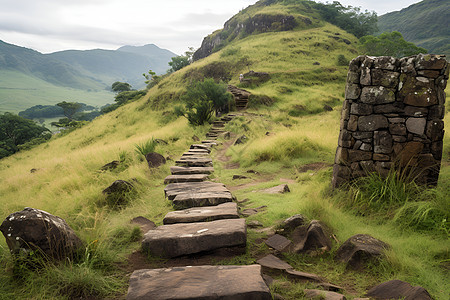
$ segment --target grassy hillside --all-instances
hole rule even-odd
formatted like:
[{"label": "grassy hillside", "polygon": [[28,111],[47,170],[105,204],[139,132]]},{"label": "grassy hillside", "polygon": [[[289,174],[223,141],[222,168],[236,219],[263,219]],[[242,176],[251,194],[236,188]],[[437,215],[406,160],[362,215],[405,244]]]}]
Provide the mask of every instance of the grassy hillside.
[{"label": "grassy hillside", "polygon": [[[129,220],[143,215],[161,226],[163,217],[171,208],[163,193],[163,178],[169,174],[169,168],[193,141],[191,136],[203,137],[210,126],[191,128],[184,118],[177,118],[171,109],[191,81],[205,76],[225,79],[239,87],[239,74],[252,70],[270,73],[270,81],[245,88],[258,96],[266,95],[275,102],[269,106],[261,104],[261,97],[253,98],[245,114],[226,126],[236,135],[244,134],[250,139],[246,144],[229,147],[225,155],[220,151],[213,150],[215,171],[213,180],[227,184],[240,201],[247,197],[249,207],[267,206],[267,210],[247,219],[260,221],[266,227],[275,226],[282,220],[297,213],[323,221],[342,243],[353,234],[367,233],[393,246],[385,262],[368,270],[357,272],[345,270],[345,266],[334,261],[331,254],[314,257],[288,254],[285,259],[299,270],[320,274],[332,282],[345,287],[347,298],[361,296],[372,285],[391,279],[403,279],[414,285],[422,285],[437,299],[447,299],[450,287],[448,281],[449,242],[447,234],[440,232],[419,232],[401,227],[390,218],[377,215],[365,217],[342,204],[348,193],[330,193],[331,172],[339,131],[340,108],[343,100],[347,67],[337,65],[338,54],[349,60],[358,55],[357,38],[319,19],[315,27],[279,32],[269,32],[248,36],[231,42],[215,53],[165,78],[143,98],[98,118],[88,125],[67,135],[53,138],[48,144],[0,160],[0,219],[27,206],[41,209],[64,218],[86,244],[86,255],[79,261],[38,270],[14,269],[4,239],[0,240],[0,298],[71,299],[78,297],[119,298],[126,294],[128,276],[133,267],[132,253],[140,248],[139,237]],[[107,206],[101,191],[117,179],[132,180],[136,183],[137,193],[125,209],[115,210]],[[156,151],[171,159],[166,165],[151,171],[135,151],[135,146],[152,138],[167,140],[167,144],[158,144]],[[214,263],[221,264],[248,264],[268,252],[268,247],[255,241],[268,234],[249,229],[247,254]],[[288,299],[302,299],[303,283],[291,283],[280,276],[273,289]],[[450,139],[447,134],[444,141],[444,158],[439,192],[447,196],[450,179]],[[292,193],[277,196],[260,193],[260,189],[277,185],[288,181]],[[114,171],[98,171],[102,165],[120,158],[124,159],[122,166]],[[233,174],[245,174],[249,179],[232,180]],[[263,9],[278,11],[285,8],[277,4]],[[157,258],[146,261],[153,266],[160,266]],[[448,113],[445,120],[446,132],[450,130]],[[324,104],[334,107],[333,111],[324,111]],[[332,252],[338,247],[335,242]]]},{"label": "grassy hillside", "polygon": [[425,0],[398,11],[379,16],[378,21],[378,25],[380,32],[389,31],[399,31],[407,41],[415,43],[416,45],[427,49],[429,53],[450,55],[450,3],[445,0]]},{"label": "grassy hillside", "polygon": [[37,77],[27,75],[21,72],[15,71],[2,70],[0,73],[0,112],[12,112],[17,113],[35,105],[52,105],[64,101],[82,102],[87,104],[100,107],[108,103],[114,103],[114,93],[104,90],[94,90],[90,91],[71,88],[54,85]]}]

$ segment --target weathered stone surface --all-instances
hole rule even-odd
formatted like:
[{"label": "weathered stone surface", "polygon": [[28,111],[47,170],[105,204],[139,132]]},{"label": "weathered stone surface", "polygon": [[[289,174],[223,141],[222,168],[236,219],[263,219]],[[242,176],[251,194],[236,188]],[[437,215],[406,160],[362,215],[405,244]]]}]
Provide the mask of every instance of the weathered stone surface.
[{"label": "weathered stone surface", "polygon": [[293,236],[294,248],[293,248],[295,252],[302,252],[310,250],[324,250],[329,251],[331,248],[331,242],[320,222],[316,220],[312,220],[308,226],[299,227],[294,231]]},{"label": "weathered stone surface", "polygon": [[211,158],[201,157],[193,157],[191,158],[188,157],[184,158],[180,158],[179,160],[175,161],[176,164],[180,166],[197,167],[212,167],[213,165],[212,160]]},{"label": "weathered stone surface", "polygon": [[260,191],[262,192],[270,194],[276,194],[290,192],[290,190],[287,184],[283,184],[274,187],[262,190]]},{"label": "weathered stone surface", "polygon": [[242,144],[245,143],[248,139],[249,138],[244,135],[243,135],[239,137],[238,137],[234,143],[234,145]]},{"label": "weathered stone surface", "polygon": [[373,112],[373,106],[368,104],[362,103],[352,103],[351,106],[350,113],[354,115],[371,115]]},{"label": "weathered stone surface", "polygon": [[42,253],[50,258],[58,259],[58,260],[67,258],[72,259],[73,255],[83,246],[81,241],[75,233],[63,219],[41,210],[27,207],[23,210],[10,214],[3,222],[0,226],[0,230],[4,235],[7,244],[12,254],[16,255],[23,254],[27,254],[34,250]]},{"label": "weathered stone surface", "polygon": [[351,115],[348,121],[347,128],[350,131],[356,131],[357,129],[358,120],[358,116],[354,115]]},{"label": "weathered stone surface", "polygon": [[404,103],[408,105],[423,107],[426,107],[438,104],[438,100],[437,95],[434,88],[434,82],[429,80],[424,77],[415,77],[411,76],[401,75],[400,78],[401,82],[399,84],[399,99]]},{"label": "weathered stone surface", "polygon": [[382,86],[388,88],[396,88],[399,82],[399,79],[400,73],[386,70],[378,69],[373,69],[372,72],[372,85],[377,86]]},{"label": "weathered stone surface", "polygon": [[293,280],[302,281],[320,282],[325,285],[328,283],[326,283],[321,281],[320,277],[319,276],[315,274],[298,271],[297,271],[293,269],[287,269],[285,271],[289,278]]},{"label": "weathered stone surface", "polygon": [[143,240],[142,245],[143,250],[154,256],[167,257],[174,257],[207,251],[227,247],[246,246],[246,225],[244,219],[226,219],[224,220],[218,220],[210,222],[188,223],[183,223],[168,225],[163,225],[146,233]]},{"label": "weathered stone surface", "polygon": [[413,287],[408,283],[400,280],[392,280],[380,284],[374,287],[367,292],[366,295],[371,298],[379,300],[388,299],[393,299],[416,300],[431,300],[432,298],[428,292],[424,288],[419,286]]},{"label": "weathered stone surface", "polygon": [[152,152],[145,155],[146,160],[148,164],[149,168],[156,168],[166,163],[166,159],[161,154]]},{"label": "weathered stone surface", "polygon": [[409,132],[420,135],[424,134],[425,130],[426,123],[426,119],[424,118],[408,118],[406,121],[406,127]]},{"label": "weathered stone surface", "polygon": [[406,125],[402,123],[395,123],[393,124],[389,124],[389,132],[393,135],[402,135],[406,136],[407,132]]},{"label": "weathered stone surface", "polygon": [[196,148],[191,148],[187,151],[190,153],[195,153],[208,154],[210,153],[210,149],[207,147],[205,148],[200,148],[202,149]]},{"label": "weathered stone surface", "polygon": [[372,80],[371,77],[371,72],[370,68],[365,67],[367,68],[361,68],[360,83],[362,85],[367,85],[365,86],[371,85]]},{"label": "weathered stone surface", "polygon": [[197,149],[206,150],[210,151],[211,145],[205,144],[192,144],[190,147],[190,149]]},{"label": "weathered stone surface", "polygon": [[257,264],[261,265],[264,272],[266,272],[270,273],[274,271],[276,272],[285,271],[289,269],[292,269],[292,266],[275,256],[271,254],[268,255],[256,261]]},{"label": "weathered stone surface", "polygon": [[134,271],[130,278],[130,283],[126,300],[142,300],[146,299],[157,300],[214,300],[218,299],[229,300],[271,300],[272,298],[269,290],[261,275],[261,266],[257,265],[252,265],[248,266],[208,266],[176,267],[168,269],[162,269],[140,270]]},{"label": "weathered stone surface", "polygon": [[236,174],[234,175],[233,175],[232,179],[235,180],[243,179],[247,179],[248,177],[244,175],[240,175]]},{"label": "weathered stone surface", "polygon": [[347,75],[347,83],[350,83],[359,84],[360,78],[360,73],[349,71]]},{"label": "weathered stone surface", "polygon": [[358,84],[347,84],[345,92],[345,98],[350,100],[354,100],[358,99],[361,93],[361,89]]},{"label": "weathered stone surface", "polygon": [[314,299],[333,300],[344,300],[347,298],[343,295],[335,292],[321,290],[313,289],[306,289],[304,290],[306,299]]},{"label": "weathered stone surface", "polygon": [[349,158],[348,155],[348,151],[346,148],[338,147],[336,152],[335,159],[335,164],[347,164]]},{"label": "weathered stone surface", "polygon": [[381,56],[377,57],[374,57],[373,60],[373,67],[376,68],[387,70],[394,71],[397,69],[400,64],[400,61],[393,57],[389,56]]},{"label": "weathered stone surface", "polygon": [[176,209],[182,209],[196,207],[209,206],[213,206],[224,203],[233,201],[233,197],[231,193],[227,192],[211,192],[206,191],[198,193],[194,192],[189,192],[183,193],[176,195],[173,200],[173,204]]},{"label": "weathered stone surface", "polygon": [[187,167],[177,166],[173,166],[169,168],[173,176],[174,175],[183,175],[202,174],[211,174],[215,171],[213,167]]},{"label": "weathered stone surface", "polygon": [[383,104],[390,103],[395,101],[395,93],[393,89],[389,89],[382,86],[373,86],[371,87],[365,87],[362,89],[360,102],[368,104]]},{"label": "weathered stone surface", "polygon": [[296,214],[286,219],[280,224],[279,229],[286,233],[286,232],[290,232],[294,230],[299,226],[305,225],[306,217],[300,214]]},{"label": "weathered stone surface", "polygon": [[106,164],[99,169],[103,171],[104,171],[116,169],[120,164],[120,162],[116,160]]},{"label": "weathered stone surface", "polygon": [[128,203],[127,195],[131,192],[132,192],[134,188],[133,184],[127,181],[123,180],[116,180],[108,187],[101,192],[106,196],[106,201],[115,207],[120,207]]},{"label": "weathered stone surface", "polygon": [[445,56],[436,55],[430,54],[419,54],[416,59],[415,65],[417,69],[421,70],[425,69],[434,70],[439,70],[444,68],[447,64],[445,57]]},{"label": "weathered stone surface", "polygon": [[156,228],[156,224],[152,221],[142,216],[140,216],[133,218],[130,222],[131,224],[138,225],[141,229],[142,233],[144,233],[144,234],[150,230],[154,230],[152,229]]},{"label": "weathered stone surface", "polygon": [[355,162],[368,160],[372,159],[372,152],[370,152],[359,150],[352,150],[350,149],[346,152],[348,152],[348,162],[351,163]]},{"label": "weathered stone surface", "polygon": [[169,200],[173,200],[177,195],[187,193],[193,193],[212,192],[216,193],[225,192],[229,192],[228,188],[227,188],[221,183],[210,182],[209,180],[204,182],[192,183],[173,183],[166,186],[164,190],[166,196]]},{"label": "weathered stone surface", "polygon": [[193,152],[187,151],[189,152],[184,152],[182,155],[182,157],[194,156],[195,157],[210,157],[210,154],[207,152]]},{"label": "weathered stone surface", "polygon": [[439,120],[431,120],[427,122],[426,133],[427,137],[433,142],[439,141],[443,140],[444,134],[444,123],[443,121],[438,119]]},{"label": "weathered stone surface", "polygon": [[204,181],[208,178],[208,174],[194,174],[192,175],[171,175],[167,176],[164,180],[164,184],[174,183],[193,182],[200,182]]},{"label": "weathered stone surface", "polygon": [[229,203],[225,203],[215,206],[192,208],[178,211],[174,211],[167,213],[163,220],[164,225],[179,223],[185,223],[204,222],[225,219],[235,219],[239,218],[238,209],[236,203],[231,202]]},{"label": "weathered stone surface", "polygon": [[369,235],[363,234],[359,234],[349,238],[349,239],[340,246],[336,253],[335,258],[340,261],[346,263],[348,268],[359,269],[364,268],[369,262],[373,262],[381,258],[385,250],[390,248],[389,245],[379,240],[374,238]]},{"label": "weathered stone surface", "polygon": [[404,105],[398,102],[396,102],[392,104],[387,104],[377,105],[373,106],[373,112],[376,114],[399,114],[404,112],[403,106]]},{"label": "weathered stone surface", "polygon": [[373,131],[385,128],[388,128],[389,123],[386,117],[382,115],[372,115],[368,116],[363,116],[359,117],[358,122],[358,129],[362,131]]},{"label": "weathered stone surface", "polygon": [[279,235],[280,234],[276,234],[274,235],[265,241],[266,245],[276,250],[281,252],[287,249],[287,248],[291,243],[291,241],[283,236]]},{"label": "weathered stone surface", "polygon": [[392,152],[393,148],[393,142],[391,134],[390,135],[388,131],[375,131],[374,134],[374,153],[389,154]]}]

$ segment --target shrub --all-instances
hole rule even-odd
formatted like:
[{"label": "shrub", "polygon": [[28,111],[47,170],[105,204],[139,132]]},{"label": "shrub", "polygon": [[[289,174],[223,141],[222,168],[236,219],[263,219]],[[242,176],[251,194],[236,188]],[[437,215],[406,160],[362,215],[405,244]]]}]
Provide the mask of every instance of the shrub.
[{"label": "shrub", "polygon": [[157,141],[153,138],[151,139],[146,141],[140,144],[135,144],[135,149],[136,153],[145,157],[148,153],[154,152],[155,149],[157,145]]},{"label": "shrub", "polygon": [[344,55],[340,54],[339,56],[338,54],[337,61],[337,65],[340,66],[347,66],[349,65],[349,61]]}]

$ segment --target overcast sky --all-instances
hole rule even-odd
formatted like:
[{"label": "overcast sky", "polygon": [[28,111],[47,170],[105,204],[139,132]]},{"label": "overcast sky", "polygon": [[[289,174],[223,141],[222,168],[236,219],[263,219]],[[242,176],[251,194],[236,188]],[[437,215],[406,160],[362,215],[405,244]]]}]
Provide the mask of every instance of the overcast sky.
[{"label": "overcast sky", "polygon": [[[162,48],[168,49],[180,55],[190,47],[198,48],[203,38],[214,30],[222,28],[225,21],[249,5],[254,4],[257,0],[0,0],[0,40],[46,53],[69,49],[116,49],[124,45],[133,45],[138,46],[152,43]],[[363,10],[376,11],[378,15],[404,8],[421,0],[341,0],[342,5],[360,6]]]}]

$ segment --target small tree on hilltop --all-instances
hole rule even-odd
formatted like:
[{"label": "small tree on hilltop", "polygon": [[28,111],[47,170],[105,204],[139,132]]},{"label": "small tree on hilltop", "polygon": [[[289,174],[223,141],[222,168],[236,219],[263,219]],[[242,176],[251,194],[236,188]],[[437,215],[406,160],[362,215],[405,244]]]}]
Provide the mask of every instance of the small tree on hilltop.
[{"label": "small tree on hilltop", "polygon": [[231,94],[227,92],[226,86],[225,84],[217,83],[211,78],[200,81],[193,82],[191,86],[188,89],[185,95],[183,95],[182,100],[185,104],[184,106],[179,106],[175,107],[175,112],[177,115],[186,117],[190,124],[197,126],[209,121],[213,115],[214,111],[218,112],[223,107],[227,105],[231,97]]},{"label": "small tree on hilltop", "polygon": [[169,72],[175,72],[192,63],[192,57],[194,53],[195,52],[193,46],[188,49],[190,50],[185,52],[185,55],[176,56],[171,58],[171,62],[168,63],[171,68],[170,70],[169,68]]},{"label": "small tree on hilltop", "polygon": [[111,87],[112,91],[118,93],[126,91],[130,91],[132,86],[129,83],[116,81],[116,82],[113,83]]}]

